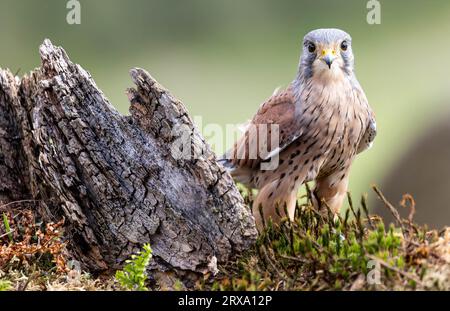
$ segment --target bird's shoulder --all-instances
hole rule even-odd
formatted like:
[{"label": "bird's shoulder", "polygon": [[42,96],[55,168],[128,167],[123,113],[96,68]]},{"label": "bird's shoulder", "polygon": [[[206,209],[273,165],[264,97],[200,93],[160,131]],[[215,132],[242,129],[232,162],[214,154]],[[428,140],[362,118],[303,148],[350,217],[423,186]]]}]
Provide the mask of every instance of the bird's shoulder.
[{"label": "bird's shoulder", "polygon": [[292,86],[288,86],[285,90],[276,90],[271,97],[269,97],[266,101],[262,103],[252,120],[252,124],[279,124],[289,120],[293,117],[293,113],[295,109],[295,97]]}]

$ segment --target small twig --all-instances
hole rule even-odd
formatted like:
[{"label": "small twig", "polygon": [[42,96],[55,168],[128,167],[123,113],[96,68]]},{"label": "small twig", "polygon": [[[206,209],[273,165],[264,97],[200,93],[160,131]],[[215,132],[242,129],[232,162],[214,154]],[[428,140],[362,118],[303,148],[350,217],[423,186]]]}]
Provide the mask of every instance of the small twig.
[{"label": "small twig", "polygon": [[290,225],[289,230],[290,228],[289,234],[291,251],[294,256],[296,255],[294,244],[294,232],[293,225],[291,222]]},{"label": "small twig", "polygon": [[409,194],[404,194],[400,203],[401,206],[405,208],[408,208],[408,201],[409,203],[409,207],[410,211],[408,215],[408,221],[409,227],[411,231],[410,234],[412,235],[413,231],[417,233],[417,228],[414,226],[413,219],[416,211],[415,206],[415,201],[413,197]]},{"label": "small twig", "polygon": [[345,212],[343,224],[344,228],[347,228],[348,227],[348,223],[350,210],[348,207]]},{"label": "small twig", "polygon": [[415,276],[410,274],[395,267],[389,264],[383,260],[375,256],[368,254],[366,254],[367,257],[378,262],[383,266],[393,271],[398,273],[406,278],[411,280],[422,286],[424,286],[424,285],[420,279]]},{"label": "small twig", "polygon": [[309,200],[309,202],[312,206],[313,205],[312,202],[313,204],[312,197],[312,193],[308,183],[305,183],[306,194],[307,200],[307,204]]},{"label": "small twig", "polygon": [[281,213],[279,208],[279,204],[275,204],[275,210],[276,214],[280,219],[282,218]]},{"label": "small twig", "polygon": [[278,292],[279,288],[283,282],[284,281],[279,281],[276,286],[275,289],[276,292],[277,290]]},{"label": "small twig", "polygon": [[398,225],[401,227],[403,232],[405,232],[405,229],[401,218],[399,213],[395,207],[387,200],[378,188],[377,186],[373,185],[372,187],[373,189],[380,199],[384,204],[390,211]]},{"label": "small twig", "polygon": [[372,222],[368,208],[367,203],[367,196],[365,193],[361,198],[361,204],[362,208],[364,211],[366,215],[367,219],[369,225],[372,230],[375,229],[375,228]]},{"label": "small twig", "polygon": [[300,258],[287,255],[279,255],[281,258],[294,261],[299,262],[305,264],[310,263],[310,261],[305,259]]},{"label": "small twig", "polygon": [[263,245],[261,248],[262,252],[266,258],[267,261],[277,274],[284,279],[281,272],[275,265],[272,261],[265,247]]},{"label": "small twig", "polygon": [[307,208],[315,214],[318,218],[318,219],[322,220],[323,219],[323,215],[318,211],[311,205],[308,205]]},{"label": "small twig", "polygon": [[6,211],[9,206],[16,204],[27,203],[31,203],[40,202],[40,200],[18,200],[20,201],[15,201],[0,205],[0,211]]},{"label": "small twig", "polygon": [[347,197],[349,205],[353,215],[354,215],[356,224],[359,231],[359,239],[362,240],[364,235],[364,228],[361,222],[361,216],[360,211],[359,209],[357,213],[354,208],[352,199],[350,193],[351,192],[347,192]]},{"label": "small twig", "polygon": [[258,206],[258,210],[260,215],[263,229],[267,228],[266,227],[266,223],[263,210],[262,204],[259,204]]},{"label": "small twig", "polygon": [[35,273],[34,273],[28,277],[26,282],[17,290],[19,291],[25,291],[31,281],[36,278],[37,274]]},{"label": "small twig", "polygon": [[5,233],[1,235],[0,234],[0,239],[11,234],[15,232],[15,228],[14,230],[10,230],[10,231]]}]

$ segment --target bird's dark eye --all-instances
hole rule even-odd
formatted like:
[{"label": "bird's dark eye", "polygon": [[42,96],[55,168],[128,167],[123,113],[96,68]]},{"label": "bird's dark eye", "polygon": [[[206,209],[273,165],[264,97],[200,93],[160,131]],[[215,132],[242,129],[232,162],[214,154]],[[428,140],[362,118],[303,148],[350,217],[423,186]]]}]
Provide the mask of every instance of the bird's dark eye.
[{"label": "bird's dark eye", "polygon": [[341,44],[341,48],[344,52],[345,51],[348,49],[348,42],[347,41],[343,41]]},{"label": "bird's dark eye", "polygon": [[316,47],[314,43],[310,42],[308,44],[307,42],[307,47],[309,52],[312,53],[314,53],[316,49]]}]

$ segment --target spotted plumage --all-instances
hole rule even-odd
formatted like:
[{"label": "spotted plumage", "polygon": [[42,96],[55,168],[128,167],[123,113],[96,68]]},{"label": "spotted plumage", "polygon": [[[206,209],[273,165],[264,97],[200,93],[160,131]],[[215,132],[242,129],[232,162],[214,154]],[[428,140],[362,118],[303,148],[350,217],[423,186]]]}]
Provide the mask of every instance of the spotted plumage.
[{"label": "spotted plumage", "polygon": [[[279,213],[283,216],[285,204],[290,218],[294,216],[297,193],[299,188],[303,183],[314,180],[316,184],[314,191],[316,204],[319,209],[323,201],[337,214],[347,193],[349,169],[356,155],[370,147],[376,135],[376,125],[374,115],[368,103],[367,99],[354,74],[351,37],[343,31],[335,29],[320,29],[311,32],[305,36],[298,74],[296,78],[285,90],[277,92],[264,103],[260,107],[250,123],[249,128],[226,155],[226,159],[222,161],[236,179],[251,188],[260,189],[254,202],[253,211],[257,223],[261,224],[259,206],[261,206],[265,218],[271,217],[275,221],[279,220]],[[271,130],[263,137],[258,129],[268,125],[277,125],[278,145],[271,135]],[[269,170],[262,169],[264,164],[276,158],[278,166]],[[255,156],[254,150],[260,150],[263,143],[267,153]],[[274,207],[280,206],[278,213]]]}]

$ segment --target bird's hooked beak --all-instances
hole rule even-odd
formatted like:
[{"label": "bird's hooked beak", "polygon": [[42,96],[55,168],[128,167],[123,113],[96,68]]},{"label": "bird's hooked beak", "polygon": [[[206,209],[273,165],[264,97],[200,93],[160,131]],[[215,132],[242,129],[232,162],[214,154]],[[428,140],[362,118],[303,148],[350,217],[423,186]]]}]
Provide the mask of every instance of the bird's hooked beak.
[{"label": "bird's hooked beak", "polygon": [[321,55],[320,59],[326,63],[328,66],[330,70],[333,62],[337,57],[336,55],[336,51],[333,49],[323,49],[321,53]]}]

